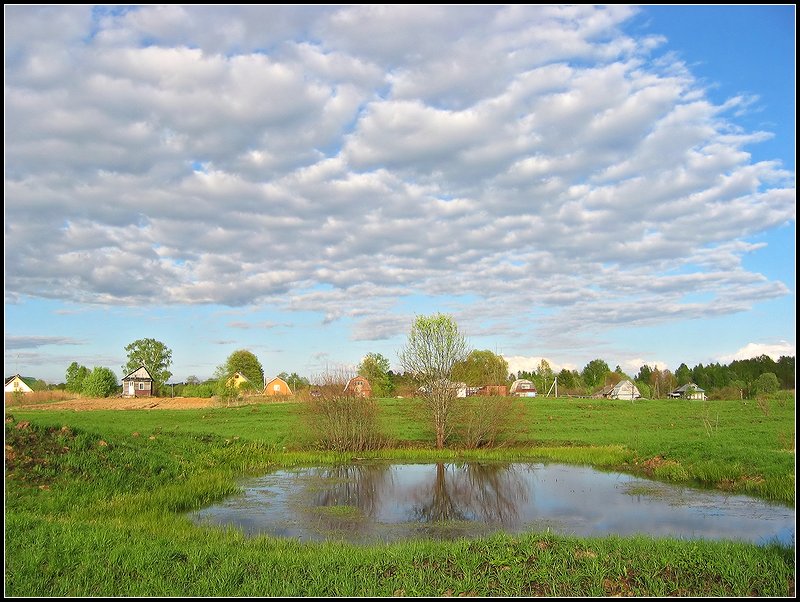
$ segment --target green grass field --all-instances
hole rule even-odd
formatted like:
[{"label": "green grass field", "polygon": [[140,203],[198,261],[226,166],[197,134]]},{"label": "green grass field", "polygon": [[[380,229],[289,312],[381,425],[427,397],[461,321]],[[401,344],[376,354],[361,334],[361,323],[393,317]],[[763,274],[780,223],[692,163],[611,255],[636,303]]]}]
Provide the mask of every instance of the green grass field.
[{"label": "green grass field", "polygon": [[[50,411],[44,409],[6,412],[6,596],[293,596],[488,595],[609,596],[613,595],[794,596],[794,548],[737,543],[613,537],[586,539],[540,533],[448,542],[412,542],[367,546],[301,543],[268,537],[244,538],[239,532],[196,527],[182,514],[236,492],[235,478],[244,474],[258,474],[279,466],[325,464],[349,459],[352,455],[313,451],[299,417],[297,403],[192,410]],[[383,426],[393,446],[357,455],[402,460],[469,458],[553,460],[615,468],[668,481],[697,484],[746,493],[793,506],[795,482],[795,398],[786,396],[766,403],[665,401],[626,402],[589,399],[530,399],[522,435],[498,448],[478,450],[432,450],[430,429],[409,410],[410,400],[381,400]]]}]

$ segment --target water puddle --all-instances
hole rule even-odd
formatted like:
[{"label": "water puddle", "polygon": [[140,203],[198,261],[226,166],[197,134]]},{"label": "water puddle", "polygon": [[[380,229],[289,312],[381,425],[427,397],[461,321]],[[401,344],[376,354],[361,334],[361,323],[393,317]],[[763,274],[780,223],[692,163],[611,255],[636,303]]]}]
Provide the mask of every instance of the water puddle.
[{"label": "water puddle", "polygon": [[355,543],[387,542],[418,537],[445,539],[480,536],[499,531],[510,533],[550,530],[555,533],[582,536],[625,535],[640,534],[687,539],[742,540],[763,544],[773,542],[795,545],[795,509],[740,495],[671,485],[619,473],[602,472],[586,466],[531,463],[468,463],[404,464],[369,463],[283,470],[239,483],[245,492],[190,514],[195,523],[237,527],[248,535],[268,534],[308,541],[343,540]]}]

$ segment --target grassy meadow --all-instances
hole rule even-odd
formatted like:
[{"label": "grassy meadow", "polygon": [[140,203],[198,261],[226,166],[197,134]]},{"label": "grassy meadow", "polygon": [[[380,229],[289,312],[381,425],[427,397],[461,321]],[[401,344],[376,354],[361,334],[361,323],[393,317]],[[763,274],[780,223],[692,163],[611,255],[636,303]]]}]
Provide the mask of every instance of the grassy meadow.
[{"label": "grassy meadow", "polygon": [[[304,543],[264,536],[247,539],[237,531],[195,526],[182,514],[236,492],[235,478],[284,466],[336,463],[355,455],[316,451],[295,403],[260,403],[195,410],[55,411],[6,409],[5,595],[14,596],[294,596],[486,595],[609,596],[615,595],[794,596],[794,548],[728,542],[685,541],[639,537],[575,538],[545,532],[448,542],[417,541],[366,546],[338,543]],[[795,396],[785,395],[765,402],[660,400],[632,402],[591,399],[527,399],[524,421],[512,439],[492,448],[434,450],[432,433],[408,399],[379,400],[381,425],[389,447],[356,455],[400,460],[473,459],[544,460],[595,465],[669,481],[735,491],[795,506]]]}]

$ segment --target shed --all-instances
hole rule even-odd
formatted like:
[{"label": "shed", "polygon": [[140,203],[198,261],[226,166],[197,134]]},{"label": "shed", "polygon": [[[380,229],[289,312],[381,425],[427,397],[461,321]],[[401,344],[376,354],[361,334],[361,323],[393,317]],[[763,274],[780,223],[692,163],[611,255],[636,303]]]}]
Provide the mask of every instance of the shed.
[{"label": "shed", "polygon": [[292,396],[293,392],[287,383],[279,377],[274,377],[265,384],[263,394],[267,396]]},{"label": "shed", "polygon": [[124,377],[122,380],[123,396],[132,397],[149,397],[153,395],[154,391],[154,380],[144,365],[138,368]]}]

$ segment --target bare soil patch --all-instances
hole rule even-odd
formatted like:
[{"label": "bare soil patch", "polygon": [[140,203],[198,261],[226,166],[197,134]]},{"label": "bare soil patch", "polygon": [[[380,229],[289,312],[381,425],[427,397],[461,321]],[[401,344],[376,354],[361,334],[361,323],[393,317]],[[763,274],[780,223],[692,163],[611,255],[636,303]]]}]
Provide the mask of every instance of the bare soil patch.
[{"label": "bare soil patch", "polygon": [[24,399],[17,403],[6,403],[6,410],[20,409],[65,410],[83,411],[100,410],[162,409],[195,409],[220,406],[221,402],[214,398],[179,397],[173,398],[166,397],[132,398],[114,397],[110,398],[80,398],[57,401],[32,403],[26,403]]}]

